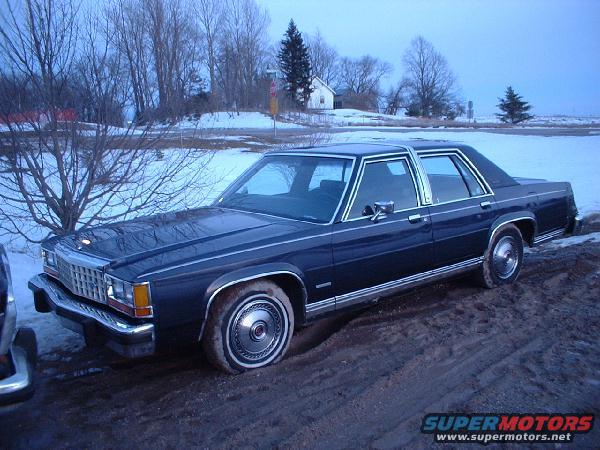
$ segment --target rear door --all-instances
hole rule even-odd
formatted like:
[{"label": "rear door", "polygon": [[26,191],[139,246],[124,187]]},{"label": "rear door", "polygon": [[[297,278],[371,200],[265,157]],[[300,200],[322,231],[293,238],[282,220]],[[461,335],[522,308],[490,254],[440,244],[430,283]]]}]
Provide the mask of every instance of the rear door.
[{"label": "rear door", "polygon": [[452,150],[444,151],[418,151],[423,166],[428,177],[432,193],[432,203],[430,213],[433,227],[434,257],[435,267],[445,266],[483,255],[488,243],[488,234],[495,216],[495,203],[491,189],[475,168],[461,152]]},{"label": "rear door", "polygon": [[[371,158],[363,162],[356,187],[350,198],[348,207],[341,222],[334,224],[332,236],[336,301],[336,310],[360,300],[358,291],[379,286],[430,269],[433,259],[431,223],[427,207],[422,205],[416,181],[414,164],[406,153],[402,156]],[[381,201],[394,201],[394,212],[374,221],[372,216],[375,209],[374,203]]]}]

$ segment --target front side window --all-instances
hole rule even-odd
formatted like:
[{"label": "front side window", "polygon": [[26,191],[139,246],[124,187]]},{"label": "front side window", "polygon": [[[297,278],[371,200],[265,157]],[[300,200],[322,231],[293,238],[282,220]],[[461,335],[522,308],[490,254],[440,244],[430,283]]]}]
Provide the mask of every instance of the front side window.
[{"label": "front side window", "polygon": [[249,171],[234,183],[218,201],[218,205],[223,207],[321,223],[327,223],[332,219],[339,204],[351,174],[352,159],[309,156],[285,155],[274,155],[263,158]]},{"label": "front side window", "polygon": [[441,155],[439,156],[432,156],[422,157],[422,162],[426,172],[431,186],[434,204],[460,200],[484,194],[483,189],[470,171],[459,158],[453,155]]},{"label": "front side window", "polygon": [[418,206],[417,194],[410,169],[407,160],[403,158],[398,160],[374,162],[367,163],[347,219],[353,219],[371,215],[375,209],[374,202],[383,201],[393,201],[395,211],[413,208]]}]

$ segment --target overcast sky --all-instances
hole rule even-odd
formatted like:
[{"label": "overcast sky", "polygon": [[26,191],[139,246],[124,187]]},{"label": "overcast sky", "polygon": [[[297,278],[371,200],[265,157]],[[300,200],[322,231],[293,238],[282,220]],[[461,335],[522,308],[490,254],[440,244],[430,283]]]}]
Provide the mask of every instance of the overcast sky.
[{"label": "overcast sky", "polygon": [[443,54],[458,77],[465,100],[473,100],[476,115],[484,115],[496,113],[497,99],[509,84],[534,106],[533,114],[559,114],[600,115],[600,0],[534,1],[530,0],[510,1],[505,0],[489,1],[309,0],[257,0],[269,10],[271,18],[270,37],[280,41],[290,19],[294,19],[301,32],[313,34],[318,28],[325,38],[341,55],[356,57],[369,53],[393,64],[395,71],[385,85],[396,81],[403,75],[402,54],[414,36],[421,34]]}]

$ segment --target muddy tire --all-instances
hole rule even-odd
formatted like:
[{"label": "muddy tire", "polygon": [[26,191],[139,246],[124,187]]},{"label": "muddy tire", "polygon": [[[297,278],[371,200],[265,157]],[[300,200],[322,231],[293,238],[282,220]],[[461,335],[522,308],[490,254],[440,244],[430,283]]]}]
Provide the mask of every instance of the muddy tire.
[{"label": "muddy tire", "polygon": [[518,277],[523,261],[523,239],[521,233],[517,227],[511,224],[506,224],[497,231],[488,248],[485,254],[483,263],[476,276],[478,283],[483,286],[489,289],[514,282]]},{"label": "muddy tire", "polygon": [[294,331],[294,316],[292,307],[288,297],[282,289],[274,283],[266,280],[258,280],[237,285],[223,291],[210,307],[203,339],[203,347],[210,362],[217,368],[227,373],[234,374],[276,363],[282,359],[289,346]]}]

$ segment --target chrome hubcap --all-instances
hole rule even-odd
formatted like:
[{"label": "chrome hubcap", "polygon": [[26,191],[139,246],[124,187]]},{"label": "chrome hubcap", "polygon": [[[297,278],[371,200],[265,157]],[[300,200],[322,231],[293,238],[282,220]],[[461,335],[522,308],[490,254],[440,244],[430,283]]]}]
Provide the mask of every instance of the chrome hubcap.
[{"label": "chrome hubcap", "polygon": [[229,342],[231,350],[236,358],[248,363],[257,362],[267,358],[277,350],[283,341],[285,330],[284,315],[278,304],[274,304],[270,299],[260,298],[243,305],[234,316],[230,323],[229,330]]},{"label": "chrome hubcap", "polygon": [[519,257],[519,251],[514,238],[510,236],[505,236],[499,240],[494,249],[493,254],[493,264],[496,275],[502,279],[506,279],[512,276],[517,269]]}]

